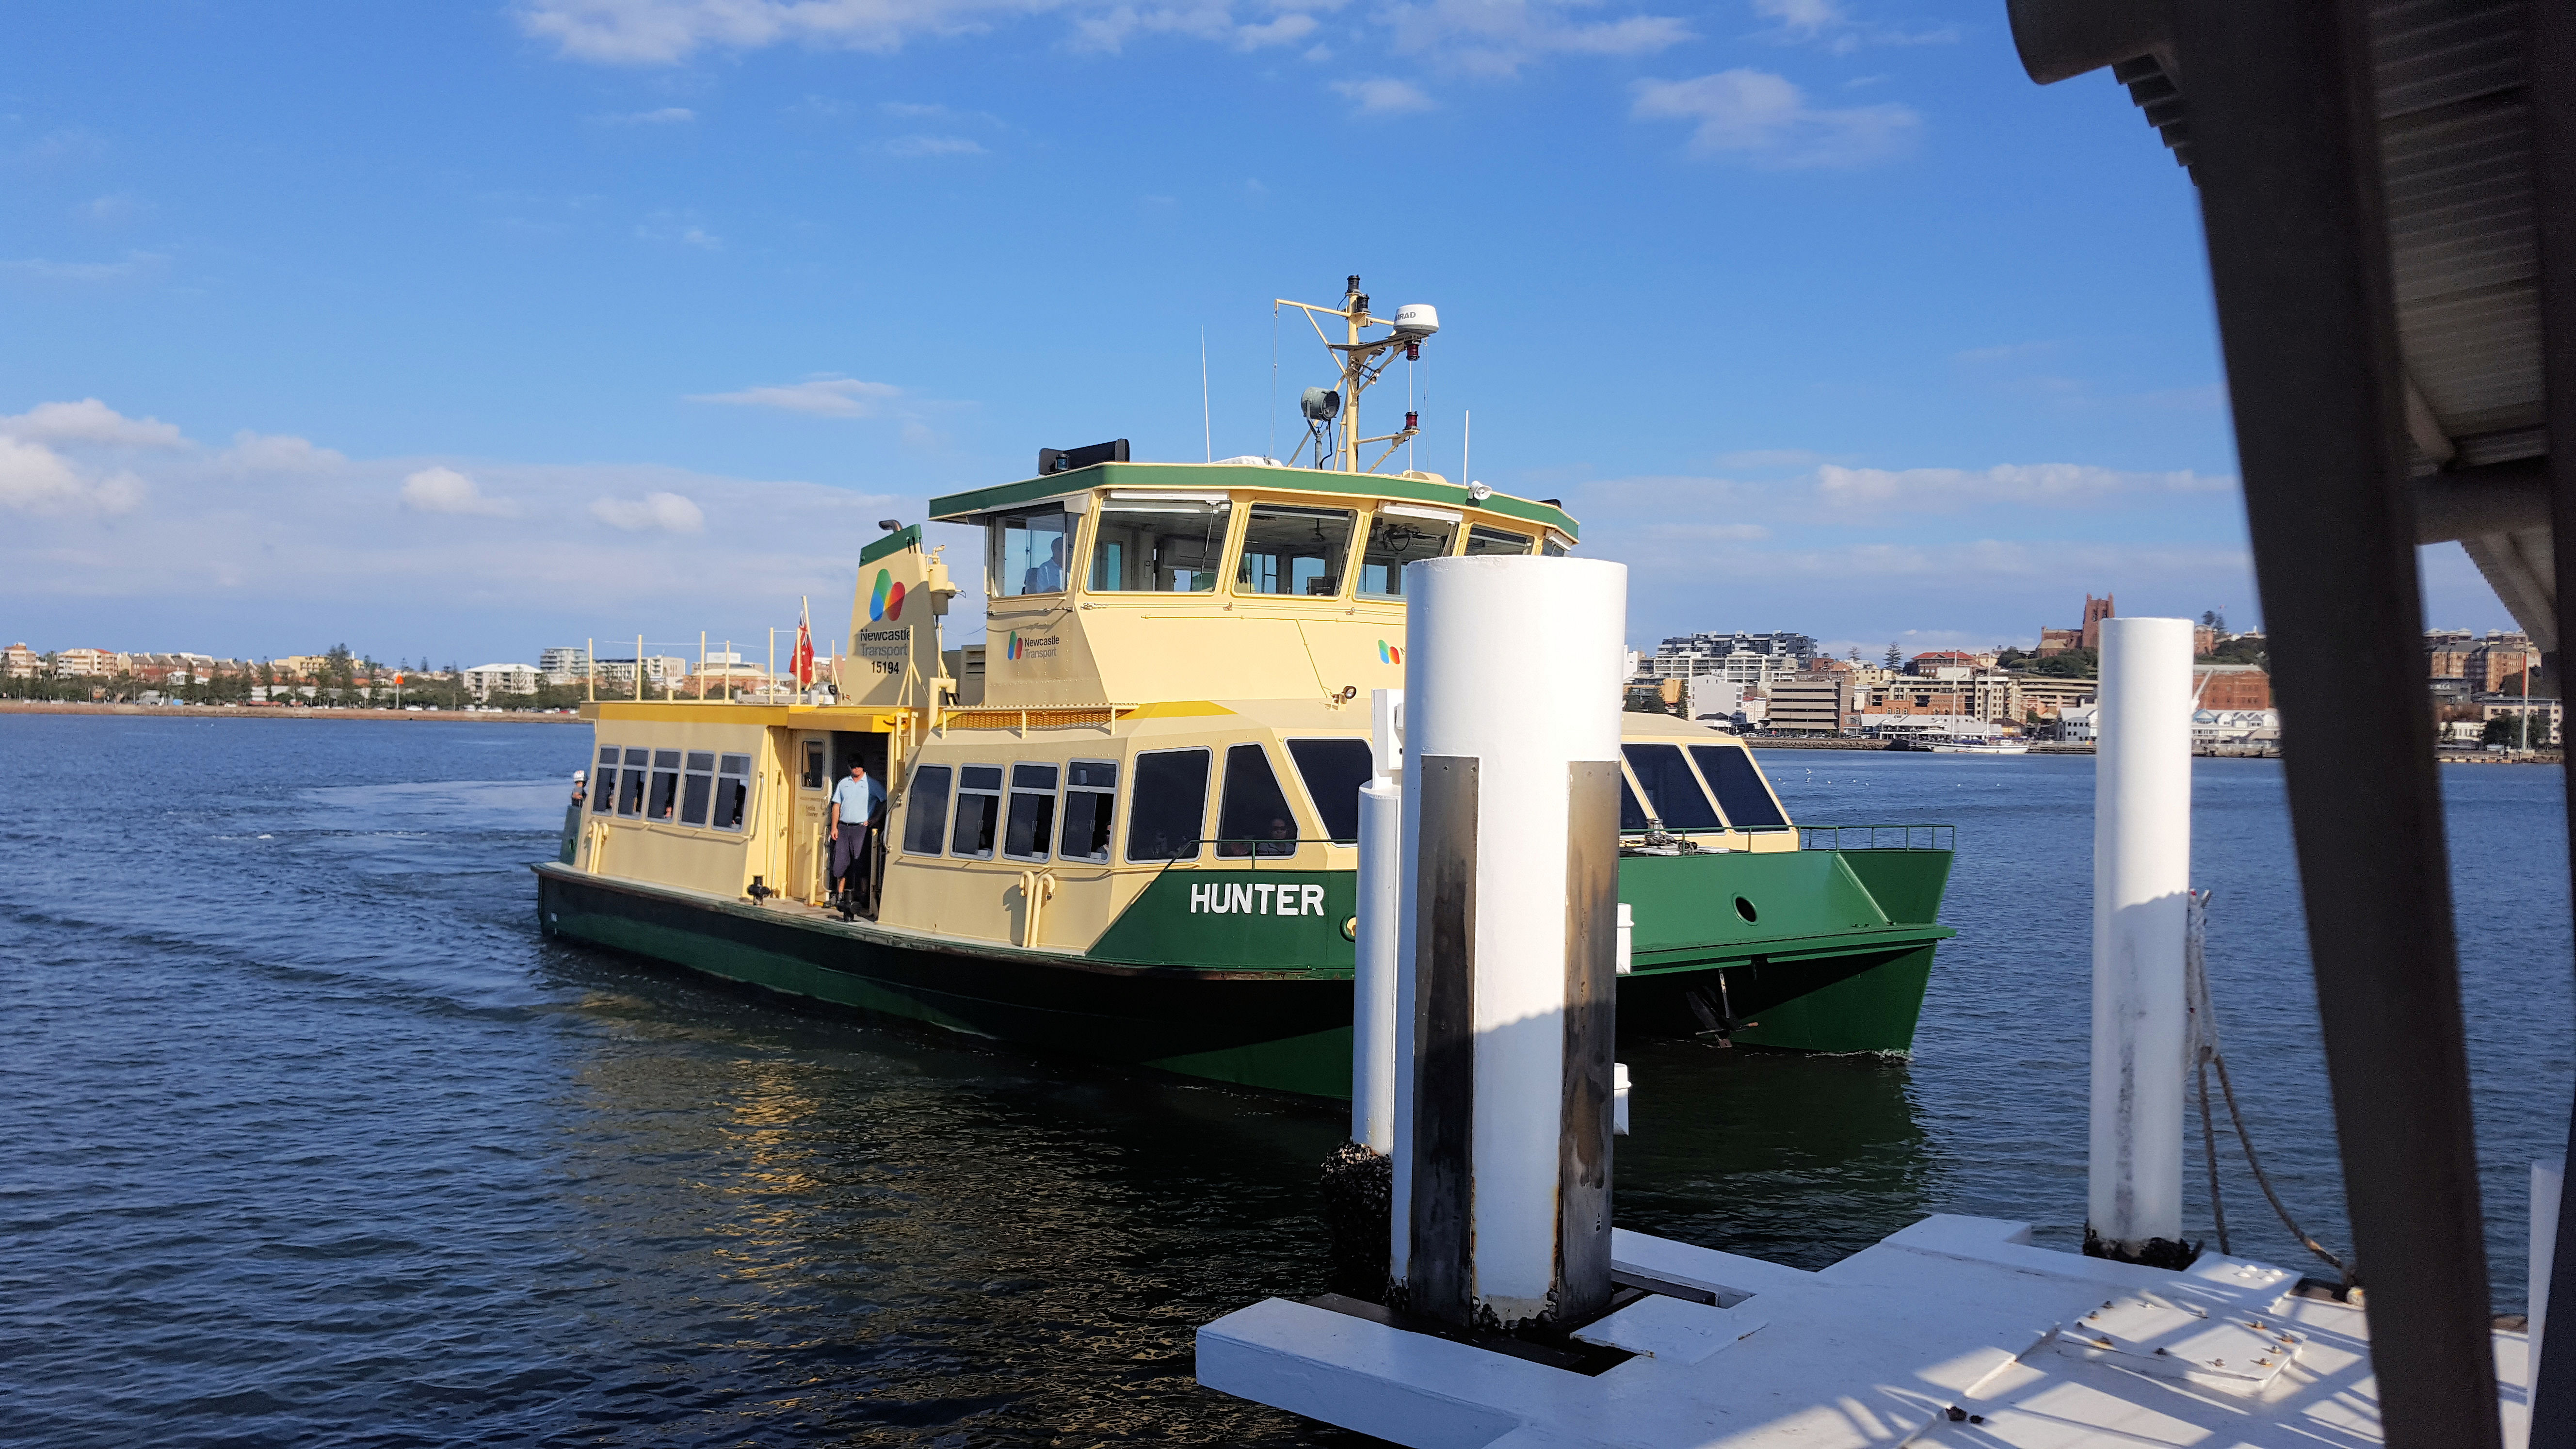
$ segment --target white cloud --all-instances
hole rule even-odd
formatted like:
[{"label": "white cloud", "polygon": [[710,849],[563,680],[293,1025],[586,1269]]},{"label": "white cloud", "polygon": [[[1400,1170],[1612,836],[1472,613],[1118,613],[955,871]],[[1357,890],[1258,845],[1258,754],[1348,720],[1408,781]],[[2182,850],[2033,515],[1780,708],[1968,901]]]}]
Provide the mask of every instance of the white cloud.
[{"label": "white cloud", "polygon": [[1234,32],[1232,42],[1237,49],[1250,50],[1275,45],[1292,44],[1315,32],[1321,24],[1310,14],[1291,11],[1265,23],[1240,25]]},{"label": "white cloud", "polygon": [[119,473],[97,481],[86,477],[67,458],[40,444],[0,434],[0,508],[26,513],[51,514],[94,511],[111,514],[129,512],[141,502],[142,482],[130,473]]},{"label": "white cloud", "polygon": [[152,212],[153,208],[150,203],[131,193],[113,193],[99,196],[75,208],[75,215],[98,225],[118,225],[138,220]]},{"label": "white cloud", "polygon": [[892,385],[842,377],[822,377],[791,385],[755,386],[735,392],[689,396],[687,401],[771,408],[820,416],[857,418],[875,416],[884,402],[902,395],[902,389]]},{"label": "white cloud", "polygon": [[989,154],[987,148],[971,138],[956,136],[910,135],[887,140],[882,148],[887,154],[902,158],[923,158],[944,156]]},{"label": "white cloud", "polygon": [[263,435],[245,429],[236,433],[232,445],[217,457],[217,464],[228,472],[239,474],[303,474],[327,472],[345,466],[348,460],[338,451],[320,447],[301,437],[286,435]]},{"label": "white cloud", "polygon": [[636,226],[634,235],[641,240],[674,243],[712,252],[723,250],[723,238],[706,230],[690,217],[669,211],[660,211],[652,214]]},{"label": "white cloud", "polygon": [[0,432],[30,443],[77,443],[165,449],[183,448],[189,445],[178,427],[152,418],[127,418],[94,397],[74,402],[45,402],[15,416],[0,416]]},{"label": "white cloud", "polygon": [[1382,116],[1403,114],[1431,110],[1435,103],[1417,87],[1402,80],[1390,78],[1366,78],[1332,83],[1332,89],[1355,103],[1359,114]]},{"label": "white cloud", "polygon": [[1753,0],[1754,12],[1778,23],[1767,37],[1784,43],[1817,44],[1835,54],[1850,54],[1865,45],[1915,45],[1955,43],[1960,35],[1954,26],[1913,33],[1856,19],[1839,0]]},{"label": "white cloud", "polygon": [[[1061,16],[1079,49],[1114,52],[1139,35],[1171,35],[1248,50],[1303,43],[1321,30],[1318,13],[1340,10],[1348,0],[1181,0],[1141,6],[1130,0],[518,0],[518,20],[524,32],[551,41],[569,58],[605,64],[662,65],[682,63],[704,50],[752,50],[780,44],[892,54],[913,40],[971,33],[1039,15]],[[1694,37],[1689,25],[1678,17],[1637,15],[1592,19],[1601,0],[1410,0],[1376,6],[1362,19],[1386,32],[1386,44],[1399,54],[1423,56],[1442,68],[1495,77],[1510,77],[1526,64],[1551,55],[1633,56],[1653,53]]]},{"label": "white cloud", "polygon": [[166,255],[130,250],[123,260],[115,262],[61,262],[39,258],[0,260],[0,269],[40,280],[95,284],[135,280],[159,274],[168,260]]},{"label": "white cloud", "polygon": [[593,501],[589,510],[592,517],[615,528],[628,531],[660,530],[673,533],[696,533],[704,527],[704,514],[700,507],[687,497],[674,493],[656,491],[636,500],[603,497]]},{"label": "white cloud", "polygon": [[1779,75],[1742,67],[1681,81],[1641,80],[1632,85],[1634,117],[1696,122],[1689,148],[1694,154],[1739,156],[1766,166],[1785,169],[1858,166],[1897,155],[1909,147],[1920,128],[1920,116],[1909,107],[1893,103],[1851,108],[1811,107],[1798,87]]},{"label": "white cloud", "polygon": [[697,119],[696,113],[689,108],[672,106],[639,112],[604,115],[598,118],[602,123],[614,125],[636,125],[655,126],[688,123]]},{"label": "white cloud", "polygon": [[433,466],[413,473],[404,479],[400,491],[403,506],[415,512],[437,514],[514,516],[518,509],[510,501],[483,496],[476,481],[466,475],[444,466]]},{"label": "white cloud", "polygon": [[1581,0],[1423,0],[1389,7],[1384,13],[1397,53],[1425,55],[1443,66],[1475,75],[1500,78],[1514,76],[1522,66],[1553,54],[1635,56],[1655,53],[1693,38],[1695,34],[1679,17],[1641,15],[1578,24],[1568,17],[1589,9]]},{"label": "white cloud", "polygon": [[2212,493],[2231,487],[2233,481],[2185,470],[2159,473],[2124,472],[2096,466],[2069,464],[2001,465],[1982,470],[1923,468],[1902,470],[1856,469],[1826,463],[1816,471],[1816,497],[1830,508],[1845,515],[1896,512],[1950,512],[1986,505],[2070,507],[2102,504],[2124,496],[2159,493]]}]

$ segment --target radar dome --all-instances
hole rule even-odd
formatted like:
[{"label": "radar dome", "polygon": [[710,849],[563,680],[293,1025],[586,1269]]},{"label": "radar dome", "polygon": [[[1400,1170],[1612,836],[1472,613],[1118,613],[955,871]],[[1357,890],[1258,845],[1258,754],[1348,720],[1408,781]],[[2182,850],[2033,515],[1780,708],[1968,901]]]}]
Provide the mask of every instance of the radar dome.
[{"label": "radar dome", "polygon": [[1439,321],[1436,308],[1428,304],[1406,304],[1399,307],[1394,318],[1394,337],[1399,340],[1417,340],[1431,336],[1439,330]]}]

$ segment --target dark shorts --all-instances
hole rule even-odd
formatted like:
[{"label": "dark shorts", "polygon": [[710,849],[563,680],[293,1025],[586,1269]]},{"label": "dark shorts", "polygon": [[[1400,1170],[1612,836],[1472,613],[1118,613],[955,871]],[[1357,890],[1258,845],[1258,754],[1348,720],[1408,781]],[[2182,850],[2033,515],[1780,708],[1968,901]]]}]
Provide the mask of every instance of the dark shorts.
[{"label": "dark shorts", "polygon": [[850,874],[855,864],[863,861],[869,829],[865,827],[843,827],[833,841],[831,874],[836,881]]}]

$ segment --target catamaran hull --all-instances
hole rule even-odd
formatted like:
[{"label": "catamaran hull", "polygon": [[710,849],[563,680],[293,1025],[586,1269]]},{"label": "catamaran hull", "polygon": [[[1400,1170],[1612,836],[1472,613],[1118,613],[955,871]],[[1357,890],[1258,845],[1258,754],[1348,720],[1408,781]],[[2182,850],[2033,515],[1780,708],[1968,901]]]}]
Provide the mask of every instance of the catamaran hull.
[{"label": "catamaran hull", "polygon": [[[1346,1099],[1349,1089],[1352,993],[1348,975],[1105,966],[1037,952],[907,937],[816,913],[724,900],[539,864],[540,928],[549,936],[621,951],[788,996],[894,1017],[1033,1049],[1306,1096]],[[1729,967],[1717,969],[1663,969],[1620,979],[1619,1031],[1630,1037],[1728,1034],[1745,1043],[1822,1051],[1904,1051],[1911,1043],[1933,947],[1875,948]]]}]

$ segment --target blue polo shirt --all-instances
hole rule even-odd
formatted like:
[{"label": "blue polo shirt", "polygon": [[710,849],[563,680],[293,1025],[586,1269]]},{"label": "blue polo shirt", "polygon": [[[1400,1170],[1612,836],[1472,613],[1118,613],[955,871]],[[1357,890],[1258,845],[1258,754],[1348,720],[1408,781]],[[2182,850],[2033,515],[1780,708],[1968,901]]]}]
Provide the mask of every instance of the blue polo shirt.
[{"label": "blue polo shirt", "polygon": [[873,817],[877,803],[884,799],[884,792],[873,776],[856,779],[844,775],[835,786],[831,799],[838,808],[838,818],[841,822],[854,825],[864,825]]}]

